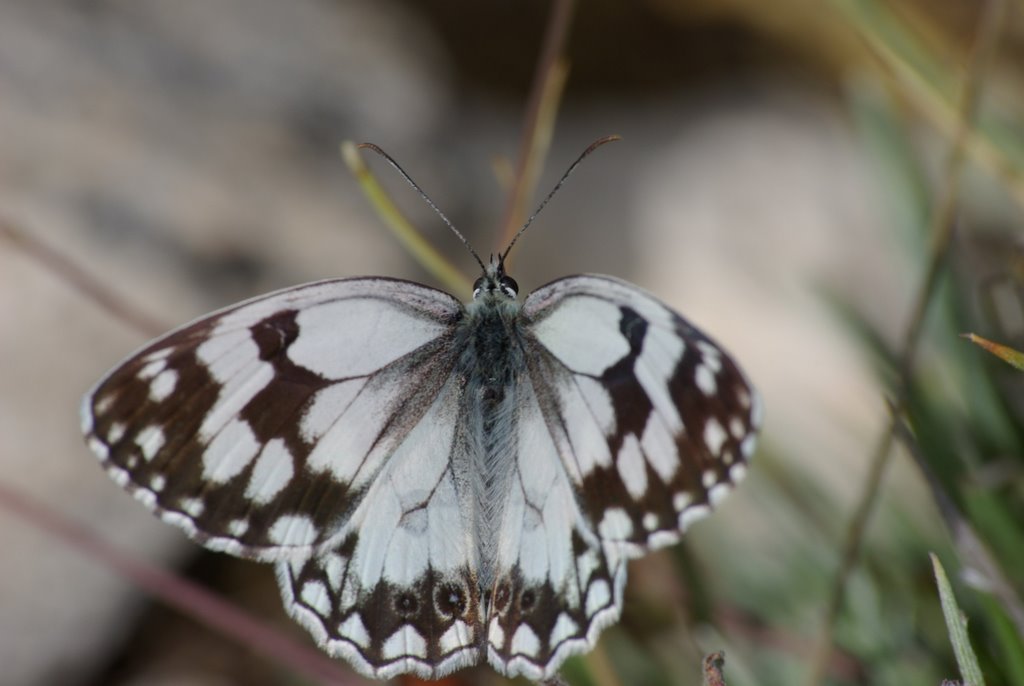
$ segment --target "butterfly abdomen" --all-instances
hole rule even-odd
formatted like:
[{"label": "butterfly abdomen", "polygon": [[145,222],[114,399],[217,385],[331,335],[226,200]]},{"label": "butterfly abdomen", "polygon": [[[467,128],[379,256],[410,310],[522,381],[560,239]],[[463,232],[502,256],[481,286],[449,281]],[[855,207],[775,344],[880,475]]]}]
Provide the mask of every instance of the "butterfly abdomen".
[{"label": "butterfly abdomen", "polygon": [[468,309],[469,315],[456,340],[461,340],[462,349],[457,370],[467,383],[464,398],[469,435],[470,457],[474,478],[471,482],[477,514],[476,523],[479,534],[481,564],[479,578],[481,589],[488,589],[494,579],[494,562],[501,517],[516,465],[515,429],[520,379],[526,368],[519,326],[519,306],[513,300],[476,301]]}]

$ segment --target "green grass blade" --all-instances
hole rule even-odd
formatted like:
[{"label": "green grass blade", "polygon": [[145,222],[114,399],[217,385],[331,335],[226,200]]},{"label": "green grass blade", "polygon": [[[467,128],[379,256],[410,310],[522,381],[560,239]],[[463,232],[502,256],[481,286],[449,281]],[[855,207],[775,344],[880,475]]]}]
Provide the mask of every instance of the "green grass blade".
[{"label": "green grass blade", "polygon": [[930,553],[939,592],[941,604],[948,632],[965,686],[984,686],[985,682],[976,656],[971,646],[967,632],[967,620],[959,608],[947,576],[941,564],[936,555]]},{"label": "green grass blade", "polygon": [[962,334],[963,337],[981,347],[1019,370],[1024,371],[1024,353],[1004,345],[999,344],[972,333]]}]

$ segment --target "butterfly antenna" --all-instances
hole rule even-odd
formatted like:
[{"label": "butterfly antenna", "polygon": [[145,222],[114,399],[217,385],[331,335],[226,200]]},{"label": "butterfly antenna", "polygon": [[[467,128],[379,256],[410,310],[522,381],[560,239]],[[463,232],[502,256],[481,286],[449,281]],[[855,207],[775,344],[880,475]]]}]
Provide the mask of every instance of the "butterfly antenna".
[{"label": "butterfly antenna", "polygon": [[505,251],[500,256],[500,263],[504,261],[519,238],[525,231],[584,159],[600,147],[608,143],[621,140],[621,136],[614,134],[598,139],[588,146],[578,158],[568,168],[561,178],[513,237]]},{"label": "butterfly antenna", "polygon": [[482,271],[487,271],[484,263],[461,232],[457,229],[443,212],[393,158],[375,144],[366,142],[357,144],[357,148],[372,150],[386,160],[422,198],[428,205],[442,220],[450,230],[454,233],[476,260]]}]

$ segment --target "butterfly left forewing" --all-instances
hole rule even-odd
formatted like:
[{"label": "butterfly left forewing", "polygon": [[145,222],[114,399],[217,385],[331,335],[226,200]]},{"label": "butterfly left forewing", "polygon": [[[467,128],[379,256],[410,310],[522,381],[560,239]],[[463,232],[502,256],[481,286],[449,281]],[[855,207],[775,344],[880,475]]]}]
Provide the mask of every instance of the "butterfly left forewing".
[{"label": "butterfly left forewing", "polygon": [[450,373],[452,361],[447,339],[463,307],[447,294],[415,284],[385,279],[353,279],[324,282],[279,291],[206,316],[149,344],[101,380],[82,403],[82,425],[90,445],[112,477],[146,505],[208,547],[266,560],[314,548],[336,534],[356,507],[389,454],[429,406],[430,399]]}]

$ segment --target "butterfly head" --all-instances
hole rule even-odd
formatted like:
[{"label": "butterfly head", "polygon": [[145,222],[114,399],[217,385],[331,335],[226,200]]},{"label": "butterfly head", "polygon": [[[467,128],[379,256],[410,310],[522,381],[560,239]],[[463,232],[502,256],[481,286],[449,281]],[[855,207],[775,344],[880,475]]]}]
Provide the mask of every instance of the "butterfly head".
[{"label": "butterfly head", "polygon": [[516,281],[505,273],[503,256],[497,259],[492,255],[489,265],[485,268],[484,273],[473,285],[473,296],[474,300],[492,299],[515,300],[518,294],[518,285]]}]

